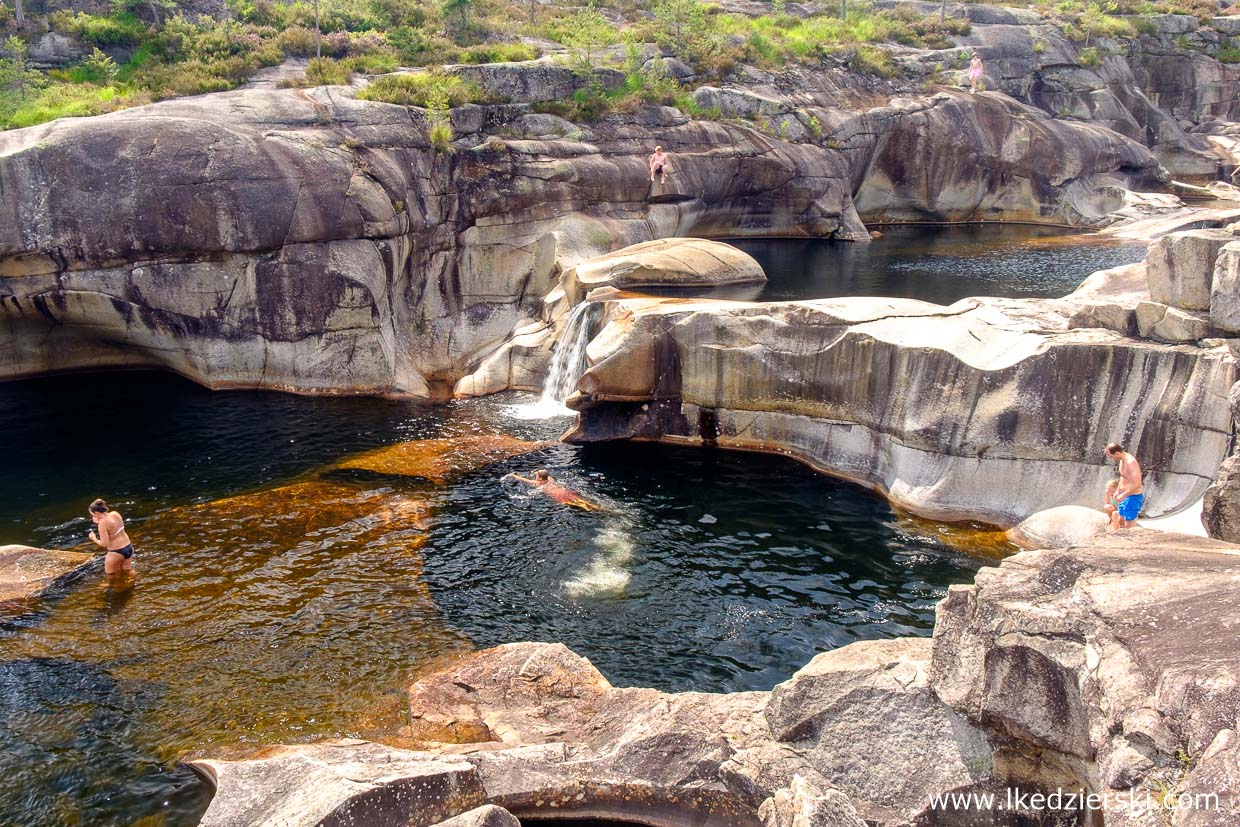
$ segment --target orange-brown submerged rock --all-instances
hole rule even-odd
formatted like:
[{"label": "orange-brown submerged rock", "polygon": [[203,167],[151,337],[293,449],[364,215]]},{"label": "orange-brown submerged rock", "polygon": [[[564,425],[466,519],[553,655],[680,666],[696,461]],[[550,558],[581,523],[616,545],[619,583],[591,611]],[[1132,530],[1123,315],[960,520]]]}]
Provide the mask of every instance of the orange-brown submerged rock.
[{"label": "orange-brown submerged rock", "polygon": [[0,549],[0,614],[21,610],[27,601],[41,596],[51,588],[66,581],[82,571],[91,561],[94,555],[78,552],[43,549],[19,545],[2,545]]},{"label": "orange-brown submerged rock", "polygon": [[540,450],[551,443],[526,441],[502,434],[492,434],[409,441],[347,457],[336,464],[336,468],[426,479],[441,485],[454,476],[471,472],[508,458]]},{"label": "orange-brown submerged rock", "polygon": [[[401,537],[394,532],[403,527],[420,532],[429,526],[430,506],[424,499],[409,494],[395,494],[386,490],[362,490],[342,484],[322,481],[305,481],[171,510],[158,515],[143,525],[143,543],[158,546],[163,536],[182,534],[186,524],[204,527],[204,540],[211,541],[219,529],[250,545],[271,544],[289,546],[304,538],[334,532],[336,544],[362,547],[381,538]],[[421,533],[407,535],[393,547],[391,542],[385,542],[385,551],[405,550],[414,553],[426,540]]]}]

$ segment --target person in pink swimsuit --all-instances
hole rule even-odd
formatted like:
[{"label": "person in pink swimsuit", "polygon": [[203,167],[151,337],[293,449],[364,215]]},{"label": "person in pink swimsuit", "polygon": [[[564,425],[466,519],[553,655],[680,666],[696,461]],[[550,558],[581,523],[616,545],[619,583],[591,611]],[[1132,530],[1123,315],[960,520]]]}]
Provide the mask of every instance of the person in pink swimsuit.
[{"label": "person in pink swimsuit", "polygon": [[974,51],[968,72],[968,76],[970,83],[970,94],[975,93],[979,82],[982,78],[984,73],[984,69],[982,61],[978,54]]},{"label": "person in pink swimsuit", "polygon": [[546,469],[537,469],[533,478],[523,477],[514,473],[506,476],[533,486],[557,503],[583,509],[589,511],[600,510],[600,506],[587,500],[579,494],[561,485],[552,477]]}]

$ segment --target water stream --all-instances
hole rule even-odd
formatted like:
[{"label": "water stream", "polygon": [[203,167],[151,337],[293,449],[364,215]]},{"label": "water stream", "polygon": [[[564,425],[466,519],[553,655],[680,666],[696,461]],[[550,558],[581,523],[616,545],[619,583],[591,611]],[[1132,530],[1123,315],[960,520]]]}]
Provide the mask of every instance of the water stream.
[{"label": "water stream", "polygon": [[569,312],[557,336],[541,395],[536,402],[513,406],[509,411],[510,416],[520,419],[548,419],[575,416],[574,412],[563,403],[576,391],[580,378],[587,368],[587,346],[596,332],[603,305],[595,302],[583,302],[574,306]]}]

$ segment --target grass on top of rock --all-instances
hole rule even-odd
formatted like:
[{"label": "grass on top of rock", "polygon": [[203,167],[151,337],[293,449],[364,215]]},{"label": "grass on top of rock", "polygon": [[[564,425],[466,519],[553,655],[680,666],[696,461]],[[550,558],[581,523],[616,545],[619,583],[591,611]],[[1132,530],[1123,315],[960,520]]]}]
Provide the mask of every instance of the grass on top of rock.
[{"label": "grass on top of rock", "polygon": [[357,93],[357,97],[366,100],[426,108],[438,105],[445,105],[450,108],[469,103],[487,102],[488,98],[477,85],[454,76],[435,72],[384,75],[373,80],[369,86]]},{"label": "grass on top of rock", "polygon": [[[538,57],[538,48],[519,39],[547,38],[569,47],[579,64],[595,65],[603,48],[614,43],[653,44],[692,67],[700,83],[721,81],[741,62],[773,69],[794,61],[811,65],[844,60],[856,71],[887,78],[896,71],[889,55],[881,54],[883,43],[944,50],[970,31],[966,18],[948,18],[944,25],[907,5],[880,10],[865,2],[850,3],[846,20],[835,3],[825,7],[824,13],[802,19],[785,13],[783,0],[772,1],[769,14],[749,17],[700,0],[593,0],[584,6],[547,4],[524,0],[224,0],[228,15],[218,20],[181,11],[169,0],[113,0],[110,13],[98,14],[101,5],[78,8],[79,0],[66,0],[68,8],[28,14],[25,28],[18,27],[10,7],[0,2],[0,42],[12,35],[27,43],[47,31],[69,37],[84,56],[76,67],[32,74],[26,63],[5,54],[0,79],[0,127],[26,126],[57,117],[96,114],[153,100],[236,88],[262,69],[292,58],[320,58],[295,85],[348,82],[354,73],[383,74],[404,66],[522,61]],[[1154,31],[1153,24],[1133,15],[1183,12],[1205,19],[1219,12],[1212,0],[1035,0],[1035,5],[1083,47],[1093,47],[1098,38],[1128,37]],[[635,95],[666,100],[670,94],[645,82],[611,101],[622,106]],[[598,108],[598,94],[565,105],[587,113]],[[96,48],[114,67],[90,61]],[[1223,49],[1221,59],[1234,63],[1234,48]],[[626,58],[623,62],[630,73],[639,67]]]},{"label": "grass on top of rock", "polygon": [[632,112],[644,105],[652,104],[675,107],[685,114],[705,119],[719,119],[720,113],[716,110],[703,108],[696,103],[689,89],[675,80],[653,71],[636,70],[628,72],[622,85],[610,90],[596,82],[576,92],[567,100],[536,103],[532,106],[537,112],[557,115],[571,121],[586,123],[593,122],[611,114]]}]

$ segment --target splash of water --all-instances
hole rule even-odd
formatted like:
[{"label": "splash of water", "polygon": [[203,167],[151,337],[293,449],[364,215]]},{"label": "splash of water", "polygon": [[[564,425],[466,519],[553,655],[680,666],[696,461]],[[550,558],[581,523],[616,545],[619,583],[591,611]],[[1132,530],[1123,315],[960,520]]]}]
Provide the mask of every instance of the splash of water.
[{"label": "splash of water", "polygon": [[563,331],[556,344],[541,396],[538,402],[514,407],[507,411],[517,419],[544,419],[563,416],[575,416],[575,412],[564,405],[564,401],[575,392],[580,378],[587,368],[587,357],[586,350],[602,305],[595,302],[583,302],[572,308],[565,322]]},{"label": "splash of water", "polygon": [[568,597],[579,598],[618,594],[624,590],[630,579],[629,565],[633,557],[634,545],[631,534],[624,526],[612,524],[604,527],[596,534],[595,543],[600,551],[587,567],[563,584],[563,591]]}]

